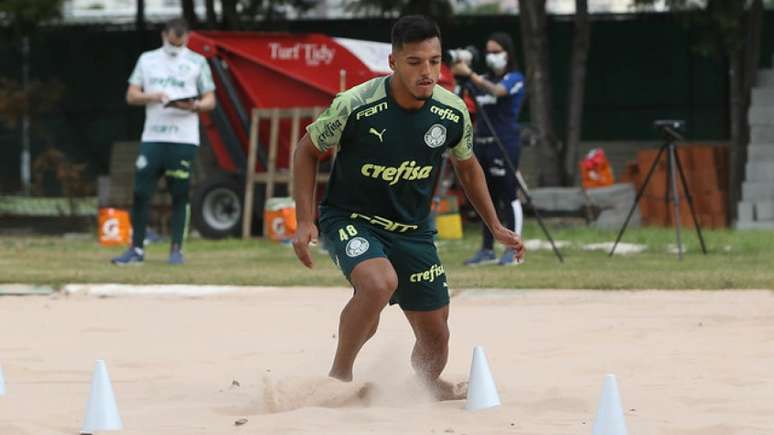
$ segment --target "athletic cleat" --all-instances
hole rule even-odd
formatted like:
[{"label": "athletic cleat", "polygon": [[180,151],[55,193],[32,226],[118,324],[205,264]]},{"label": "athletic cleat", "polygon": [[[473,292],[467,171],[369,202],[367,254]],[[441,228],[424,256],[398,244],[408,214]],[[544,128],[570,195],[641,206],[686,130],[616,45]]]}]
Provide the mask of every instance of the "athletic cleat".
[{"label": "athletic cleat", "polygon": [[507,248],[503,253],[501,257],[498,262],[498,265],[505,266],[512,265],[516,265],[520,264],[517,258],[513,249]]},{"label": "athletic cleat", "polygon": [[179,250],[174,250],[170,252],[170,257],[169,255],[168,263],[172,265],[180,265],[185,263],[183,253]]},{"label": "athletic cleat", "polygon": [[481,249],[474,254],[471,258],[465,260],[464,265],[469,266],[475,266],[487,264],[492,264],[497,262],[496,256],[493,250],[489,249]]},{"label": "athletic cleat", "polygon": [[117,265],[121,266],[126,265],[139,265],[143,264],[144,260],[144,253],[142,249],[134,247],[131,247],[121,255],[117,257],[111,258],[111,263]]}]

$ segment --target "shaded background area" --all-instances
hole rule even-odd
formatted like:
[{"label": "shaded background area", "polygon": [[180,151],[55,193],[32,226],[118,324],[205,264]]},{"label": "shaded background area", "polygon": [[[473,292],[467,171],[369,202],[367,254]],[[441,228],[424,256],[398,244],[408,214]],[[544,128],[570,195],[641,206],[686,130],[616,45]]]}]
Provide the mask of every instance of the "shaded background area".
[{"label": "shaded background area", "polygon": [[[656,118],[679,118],[688,120],[688,136],[695,141],[724,141],[729,135],[727,60],[700,56],[691,49],[696,35],[667,14],[640,14],[636,15],[597,15],[593,17],[583,132],[583,141],[652,141],[655,137],[650,125]],[[31,78],[46,83],[57,82],[63,86],[63,95],[55,109],[32,119],[32,161],[49,146],[62,151],[70,161],[88,165],[85,172],[90,179],[108,172],[112,142],[139,139],[144,115],[142,108],[128,107],[124,100],[127,79],[140,52],[160,46],[159,28],[139,33],[126,26],[68,26],[43,28],[31,39]],[[345,20],[304,20],[260,23],[254,30],[327,33],[336,36],[382,41],[388,41],[392,19],[349,19]],[[519,42],[519,16],[456,17],[443,28],[445,48],[474,44],[481,48],[490,32],[506,30]],[[570,18],[552,17],[549,26],[557,128],[563,130],[566,97],[573,26]],[[19,155],[21,148],[21,128],[0,124],[0,192],[19,191]],[[0,77],[19,80],[21,57],[18,47],[3,40],[0,44]],[[763,28],[761,66],[770,67],[774,41],[774,11],[767,11]],[[521,120],[528,122],[526,109]]]}]

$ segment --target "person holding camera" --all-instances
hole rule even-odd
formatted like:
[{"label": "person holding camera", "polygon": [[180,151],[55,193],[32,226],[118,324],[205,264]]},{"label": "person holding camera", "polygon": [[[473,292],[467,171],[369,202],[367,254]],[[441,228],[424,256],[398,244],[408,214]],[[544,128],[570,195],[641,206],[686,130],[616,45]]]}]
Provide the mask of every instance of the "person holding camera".
[{"label": "person holding camera", "polygon": [[141,54],[130,77],[126,97],[127,104],[145,107],[146,117],[135,168],[133,203],[131,212],[132,244],[127,251],[111,260],[115,265],[142,264],[144,260],[144,242],[150,202],[159,177],[164,174],[172,200],[170,264],[177,265],[184,263],[181,248],[189,217],[188,200],[190,177],[199,143],[199,112],[208,112],[216,107],[215,86],[207,60],[202,56],[186,48],[189,35],[189,26],[183,18],[176,18],[167,22],[162,33],[163,47]]},{"label": "person holding camera", "polygon": [[[459,61],[453,64],[451,69],[455,76],[466,78],[470,84],[467,88],[483,113],[476,114],[474,152],[484,170],[488,186],[492,199],[505,226],[520,236],[523,216],[521,204],[517,197],[517,185],[516,175],[504,158],[503,151],[496,142],[496,137],[500,139],[514,168],[517,169],[520,155],[518,117],[525,95],[525,84],[523,75],[517,68],[513,39],[507,33],[494,33],[488,39],[486,45],[486,64],[489,70],[486,74],[480,75],[472,71],[469,64],[463,61]],[[483,239],[481,249],[465,261],[465,265],[479,265],[497,262],[500,266],[519,264],[513,249],[506,248],[499,261],[494,251],[494,242],[492,234],[486,225],[482,225]],[[481,118],[485,116],[490,122],[494,130],[490,132],[489,125]]]}]

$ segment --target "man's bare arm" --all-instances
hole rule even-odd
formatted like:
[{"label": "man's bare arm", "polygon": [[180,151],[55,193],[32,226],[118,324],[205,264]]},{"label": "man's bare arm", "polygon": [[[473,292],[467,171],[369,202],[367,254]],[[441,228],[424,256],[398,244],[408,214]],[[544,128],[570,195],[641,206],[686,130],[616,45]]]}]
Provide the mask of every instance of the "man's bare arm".
[{"label": "man's bare arm", "polygon": [[195,102],[194,111],[199,112],[208,112],[214,110],[216,104],[216,100],[214,91],[210,91],[203,94],[201,99]]},{"label": "man's bare arm", "polygon": [[305,134],[298,143],[293,156],[293,194],[296,209],[297,227],[296,236],[293,241],[293,246],[297,256],[304,265],[311,268],[313,264],[309,251],[309,244],[317,241],[318,231],[314,223],[315,215],[315,201],[314,196],[316,188],[316,176],[319,159],[324,155],[318,150],[312,142],[308,134]]},{"label": "man's bare arm", "polygon": [[487,187],[484,172],[474,155],[466,160],[460,160],[452,159],[457,175],[462,185],[469,200],[492,233],[495,239],[506,246],[515,250],[518,259],[522,261],[524,254],[524,248],[520,237],[513,232],[502,225],[498,218]]},{"label": "man's bare arm", "polygon": [[455,170],[468,198],[481,218],[490,230],[493,231],[501,224],[498,218],[487,187],[486,182],[485,175],[475,156],[465,160],[460,160],[452,159]]},{"label": "man's bare arm", "polygon": [[478,87],[491,95],[498,97],[503,97],[508,95],[508,90],[500,83],[495,83],[488,80],[484,77],[476,73],[472,73],[469,77],[471,81]]},{"label": "man's bare arm", "polygon": [[145,93],[140,86],[129,84],[126,95],[126,100],[129,105],[143,106],[152,103],[160,102],[161,103],[168,101],[168,97],[163,92],[151,93]]},{"label": "man's bare arm", "polygon": [[496,97],[503,97],[508,95],[508,91],[501,83],[494,83],[479,75],[472,71],[470,67],[463,62],[458,62],[452,66],[452,72],[456,75],[466,77],[468,77],[475,86]]}]

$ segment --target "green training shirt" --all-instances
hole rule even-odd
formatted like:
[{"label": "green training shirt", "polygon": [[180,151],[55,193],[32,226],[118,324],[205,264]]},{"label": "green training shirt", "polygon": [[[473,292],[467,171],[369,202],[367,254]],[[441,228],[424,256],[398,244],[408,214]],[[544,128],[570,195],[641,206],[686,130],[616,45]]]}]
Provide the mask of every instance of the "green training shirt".
[{"label": "green training shirt", "polygon": [[456,159],[465,160],[472,156],[472,128],[469,114],[463,100],[437,84],[432,95],[419,110],[408,110],[400,107],[390,94],[390,77],[378,77],[338,94],[332,104],[306,129],[313,143],[322,152],[338,145],[338,151],[325,197],[322,202],[323,208],[332,207],[352,214],[392,231],[403,232],[423,227],[429,215],[433,190],[442,162],[442,154],[448,148]]}]

